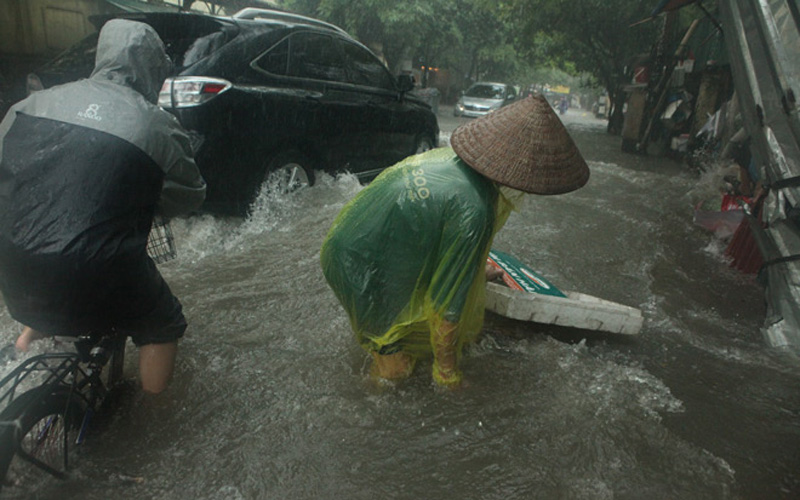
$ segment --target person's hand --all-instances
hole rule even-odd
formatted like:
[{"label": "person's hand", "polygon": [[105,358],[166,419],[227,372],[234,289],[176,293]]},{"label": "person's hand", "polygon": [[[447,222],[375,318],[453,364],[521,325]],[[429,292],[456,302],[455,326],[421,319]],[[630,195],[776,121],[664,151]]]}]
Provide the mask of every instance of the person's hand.
[{"label": "person's hand", "polygon": [[500,269],[495,267],[490,264],[486,264],[485,271],[486,281],[492,281],[499,278],[503,275],[503,271]]}]

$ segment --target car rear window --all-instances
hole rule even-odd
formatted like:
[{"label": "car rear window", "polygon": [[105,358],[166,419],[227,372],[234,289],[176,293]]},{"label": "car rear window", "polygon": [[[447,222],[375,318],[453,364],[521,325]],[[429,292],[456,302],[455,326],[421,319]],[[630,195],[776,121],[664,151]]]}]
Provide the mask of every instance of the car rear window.
[{"label": "car rear window", "polygon": [[[89,76],[94,67],[95,58],[98,33],[94,33],[86,37],[52,60],[36,71],[37,74],[45,79],[44,83],[47,86],[65,81],[81,78]],[[57,81],[51,82],[51,78],[56,78]],[[63,75],[63,79],[58,77]]]},{"label": "car rear window", "polygon": [[150,24],[158,33],[164,42],[168,53],[178,71],[188,67],[213,54],[236,37],[239,31],[235,25],[222,20],[199,16],[185,15],[179,15],[169,22],[158,22],[154,19]]},{"label": "car rear window", "polygon": [[[161,38],[177,72],[211,55],[233,39],[239,33],[235,25],[219,19],[183,14],[149,16],[142,18],[133,18],[133,20],[145,22],[153,27]],[[96,48],[99,32],[95,32],[77,43],[39,69],[36,73],[45,80],[47,86],[87,77],[91,74],[94,67]],[[102,26],[103,20],[99,20],[98,25]]]}]

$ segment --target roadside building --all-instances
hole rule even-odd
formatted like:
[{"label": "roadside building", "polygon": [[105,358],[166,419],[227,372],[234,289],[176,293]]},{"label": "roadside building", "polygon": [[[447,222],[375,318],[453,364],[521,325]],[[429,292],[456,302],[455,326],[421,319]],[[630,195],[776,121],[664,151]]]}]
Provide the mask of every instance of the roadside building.
[{"label": "roadside building", "polygon": [[0,39],[0,109],[3,115],[10,105],[25,96],[26,75],[48,60],[96,30],[91,21],[91,17],[128,12],[176,11],[180,8],[174,4],[142,2],[135,0],[5,0],[0,5],[0,31],[3,35]]}]

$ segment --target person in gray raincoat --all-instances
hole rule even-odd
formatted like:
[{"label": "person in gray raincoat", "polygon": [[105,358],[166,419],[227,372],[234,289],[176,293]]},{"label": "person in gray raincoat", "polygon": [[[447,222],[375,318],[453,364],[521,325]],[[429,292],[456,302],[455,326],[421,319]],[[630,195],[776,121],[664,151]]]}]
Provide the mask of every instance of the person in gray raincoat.
[{"label": "person in gray raincoat", "polygon": [[162,41],[150,26],[135,21],[111,20],[100,31],[94,71],[89,78],[34,93],[11,108],[0,125],[0,289],[11,317],[26,326],[15,345],[25,351],[31,341],[43,336],[83,334],[91,330],[115,329],[129,335],[140,350],[140,379],[145,392],[161,393],[172,375],[178,343],[187,326],[179,300],[174,296],[146,252],[147,239],[155,214],[170,217],[191,212],[204,202],[206,185],[193,159],[188,137],[174,116],[155,106],[161,85],[172,67]]}]

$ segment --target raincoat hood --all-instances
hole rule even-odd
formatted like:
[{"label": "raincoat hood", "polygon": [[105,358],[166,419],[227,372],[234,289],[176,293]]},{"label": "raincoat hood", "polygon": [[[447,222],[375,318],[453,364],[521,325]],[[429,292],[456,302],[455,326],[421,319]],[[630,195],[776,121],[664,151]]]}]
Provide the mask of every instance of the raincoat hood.
[{"label": "raincoat hood", "polygon": [[140,93],[151,103],[156,103],[161,86],[171,70],[171,62],[165,51],[164,44],[154,29],[145,23],[116,19],[106,23],[100,33],[96,53],[95,68],[90,78],[96,80],[108,80],[133,89]]}]

